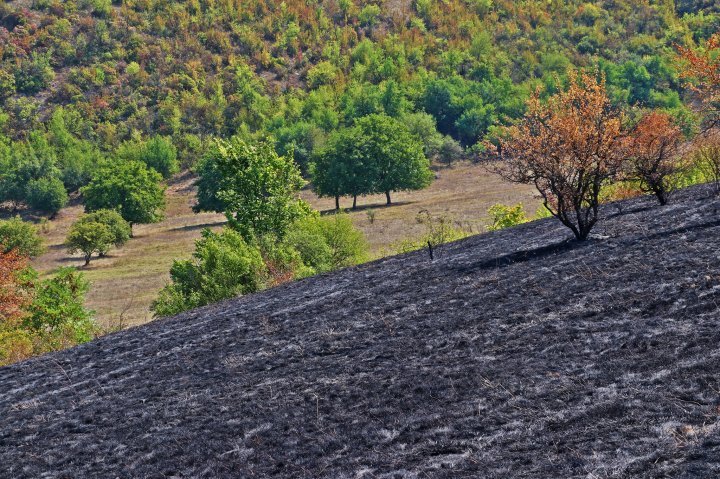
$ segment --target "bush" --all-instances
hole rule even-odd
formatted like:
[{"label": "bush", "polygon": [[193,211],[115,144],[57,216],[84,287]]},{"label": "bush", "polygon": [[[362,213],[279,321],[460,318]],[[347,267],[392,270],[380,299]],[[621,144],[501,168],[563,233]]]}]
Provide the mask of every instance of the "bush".
[{"label": "bush", "polygon": [[45,177],[35,180],[31,180],[26,187],[26,201],[30,207],[48,213],[52,217],[64,207],[68,204],[69,198],[63,182],[59,178],[53,177]]},{"label": "bush", "polygon": [[23,319],[22,324],[25,329],[36,334],[43,341],[43,350],[55,350],[86,342],[92,339],[97,327],[92,319],[92,312],[84,308],[84,298],[89,288],[89,284],[82,274],[71,268],[61,268],[54,277],[36,283],[33,299],[28,308],[28,315]]},{"label": "bush", "polygon": [[45,249],[36,227],[30,223],[24,221],[18,216],[7,220],[0,220],[0,244],[2,247],[0,250],[4,253],[14,250],[22,256],[35,257],[43,253]]},{"label": "bush", "polygon": [[151,307],[156,316],[167,316],[177,314],[183,311],[258,290],[262,287],[262,280],[266,275],[265,266],[259,248],[246,242],[241,235],[232,229],[226,228],[220,233],[214,233],[209,230],[204,230],[201,239],[196,242],[196,247],[192,260],[175,261],[170,271],[171,281],[162,291]]},{"label": "bush", "polygon": [[287,244],[298,251],[304,265],[312,269],[313,273],[321,273],[359,264],[367,257],[367,243],[363,234],[353,226],[352,221],[347,214],[340,213],[329,217],[310,217],[302,219],[295,223],[287,235]]},{"label": "bush", "polygon": [[528,221],[522,204],[518,204],[513,206],[509,206],[501,204],[495,204],[488,211],[492,219],[492,224],[488,226],[488,231],[495,231],[524,223]]}]

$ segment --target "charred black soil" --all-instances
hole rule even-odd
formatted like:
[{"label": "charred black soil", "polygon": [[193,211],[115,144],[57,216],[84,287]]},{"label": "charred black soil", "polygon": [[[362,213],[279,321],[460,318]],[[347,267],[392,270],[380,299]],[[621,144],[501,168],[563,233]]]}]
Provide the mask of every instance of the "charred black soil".
[{"label": "charred black soil", "polygon": [[716,477],[720,474],[720,205],[703,187],[681,191],[669,206],[659,207],[649,197],[606,207],[595,238],[585,243],[568,242],[569,232],[549,219],[440,247],[433,261],[422,251],[295,283],[105,337],[81,347],[0,369],[0,477],[209,477],[364,478],[487,477],[491,478]]}]

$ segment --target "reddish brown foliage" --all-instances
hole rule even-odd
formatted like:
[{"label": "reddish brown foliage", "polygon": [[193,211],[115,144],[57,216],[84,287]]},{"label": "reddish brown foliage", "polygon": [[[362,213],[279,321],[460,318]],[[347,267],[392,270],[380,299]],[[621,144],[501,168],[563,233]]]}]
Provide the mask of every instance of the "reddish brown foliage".
[{"label": "reddish brown foliage", "polygon": [[622,124],[620,113],[612,107],[606,93],[605,82],[589,74],[577,75],[571,73],[569,89],[551,98],[547,104],[542,104],[537,93],[529,101],[527,114],[520,124],[506,129],[505,136],[495,150],[496,158],[502,160],[498,172],[512,182],[534,184],[542,196],[548,209],[581,240],[586,239],[597,220],[599,197],[602,185],[618,173],[623,160]]},{"label": "reddish brown foliage", "polygon": [[640,188],[645,192],[654,194],[662,205],[667,203],[669,195],[674,188],[673,180],[684,167],[678,156],[678,151],[684,135],[668,114],[660,112],[650,112],[644,116],[634,128],[628,138],[628,151],[630,159],[627,164],[625,179],[639,181]]},{"label": "reddish brown foliage", "polygon": [[679,47],[680,58],[682,65],[680,77],[687,80],[692,90],[698,94],[699,105],[701,110],[706,116],[706,128],[716,126],[720,120],[720,32],[709,39],[701,50],[697,51],[689,48]]},{"label": "reddish brown foliage", "polygon": [[28,299],[24,291],[19,282],[19,276],[21,272],[27,265],[27,260],[13,251],[6,253],[0,252],[0,325],[16,321],[22,314],[23,309]]}]

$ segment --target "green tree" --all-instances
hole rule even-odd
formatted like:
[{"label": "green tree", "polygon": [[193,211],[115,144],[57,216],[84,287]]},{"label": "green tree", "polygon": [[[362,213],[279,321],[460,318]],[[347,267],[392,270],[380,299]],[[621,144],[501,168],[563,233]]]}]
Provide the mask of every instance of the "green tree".
[{"label": "green tree", "polygon": [[61,209],[67,205],[69,198],[62,180],[56,177],[45,177],[34,180],[32,180],[27,184],[25,196],[28,205],[33,208],[50,214],[51,218],[55,216]]},{"label": "green tree", "polygon": [[214,233],[209,230],[204,230],[201,239],[197,241],[193,258],[189,260],[175,261],[170,271],[171,281],[161,292],[151,307],[156,316],[167,316],[232,297],[257,291],[262,287],[266,270],[262,257],[258,248],[247,243],[239,233],[226,227],[221,233]]},{"label": "green tree", "polygon": [[385,193],[387,204],[391,205],[391,191],[418,190],[426,187],[431,183],[433,175],[429,168],[429,162],[423,152],[423,144],[415,137],[398,121],[385,115],[371,115],[360,119],[356,123],[360,135],[356,144],[360,151],[363,158],[363,163],[369,165],[368,173],[372,180],[372,193]]},{"label": "green tree", "polygon": [[105,224],[96,222],[78,221],[71,228],[66,239],[66,245],[69,253],[74,254],[78,252],[82,253],[85,261],[86,266],[89,264],[93,254],[105,255],[113,244],[115,239],[114,235],[110,228]]},{"label": "green tree", "polygon": [[156,135],[146,141],[136,140],[123,143],[118,149],[117,155],[124,160],[130,160],[142,162],[162,175],[166,179],[179,171],[179,165],[177,157],[177,150],[170,139],[159,135]]},{"label": "green tree", "polygon": [[41,238],[38,233],[37,229],[33,224],[24,221],[18,216],[5,220],[0,220],[0,250],[4,253],[14,250],[22,256],[35,257],[43,253],[45,249]]},{"label": "green tree", "polygon": [[55,350],[91,340],[98,329],[92,318],[92,312],[84,307],[85,295],[89,288],[89,284],[81,273],[72,268],[62,268],[51,278],[40,281],[34,281],[35,285],[32,300],[27,309],[27,313],[22,322],[24,328],[38,335],[45,344],[43,349]]},{"label": "green tree", "polygon": [[[114,238],[112,242],[115,247],[120,247],[126,243],[129,239],[131,230],[129,225],[116,210],[101,209],[83,215],[77,220],[76,224],[87,223],[98,223],[107,226]],[[101,256],[105,253],[101,252]]]},{"label": "green tree", "polygon": [[353,208],[357,207],[357,197],[369,193],[372,189],[372,177],[369,173],[370,167],[358,141],[361,136],[359,128],[346,128],[338,131],[331,135],[326,145],[318,151],[310,168],[313,189],[320,197],[334,197],[336,209],[340,209],[339,199],[343,196],[353,196]]},{"label": "green tree", "polygon": [[96,173],[90,183],[81,189],[85,202],[85,211],[91,212],[103,209],[116,210],[130,224],[131,228],[135,224],[142,224],[158,222],[163,218],[163,212],[165,205],[164,188],[161,184],[162,176],[139,161],[123,161],[101,167]]},{"label": "green tree", "polygon": [[289,225],[310,211],[308,204],[297,197],[297,191],[305,184],[291,156],[278,156],[271,142],[266,140],[248,142],[236,136],[228,140],[218,140],[205,158],[199,169],[200,177],[197,183],[198,189],[198,201],[195,211],[224,211],[228,217],[232,226],[248,239],[255,235],[274,234],[281,237]]}]

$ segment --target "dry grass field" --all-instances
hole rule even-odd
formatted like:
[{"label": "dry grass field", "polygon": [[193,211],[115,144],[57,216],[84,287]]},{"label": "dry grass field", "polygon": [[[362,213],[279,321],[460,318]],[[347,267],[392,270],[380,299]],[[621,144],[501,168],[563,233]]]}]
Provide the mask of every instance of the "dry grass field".
[{"label": "dry grass field", "polygon": [[[191,177],[186,174],[172,181],[168,188],[166,219],[158,224],[136,226],[134,239],[120,249],[113,249],[107,257],[94,259],[88,267],[82,268],[83,261],[80,256],[69,256],[62,245],[71,223],[82,213],[82,206],[77,205],[64,209],[49,225],[44,237],[49,251],[34,261],[34,266],[45,275],[63,266],[80,267],[92,284],[87,300],[88,306],[95,311],[99,323],[104,326],[127,326],[145,323],[153,319],[148,307],[169,278],[168,273],[174,259],[185,258],[191,254],[195,241],[204,227],[219,228],[224,222],[224,216],[217,214],[194,214],[191,210],[194,199]],[[365,234],[369,242],[372,254],[376,257],[392,253],[392,245],[404,239],[422,235],[424,227],[416,222],[416,215],[423,209],[434,215],[447,214],[464,227],[475,232],[482,232],[487,222],[487,209],[494,204],[524,202],[530,215],[537,209],[538,202],[530,188],[507,184],[478,165],[461,165],[450,169],[442,169],[437,172],[437,179],[428,189],[418,192],[396,193],[393,197],[394,205],[386,208],[384,196],[358,198],[358,210],[350,212],[355,223]],[[319,211],[331,211],[335,200],[318,198],[309,191],[302,194]],[[350,208],[352,200],[344,199],[341,206]],[[374,222],[369,219],[368,210],[374,211]]]}]

